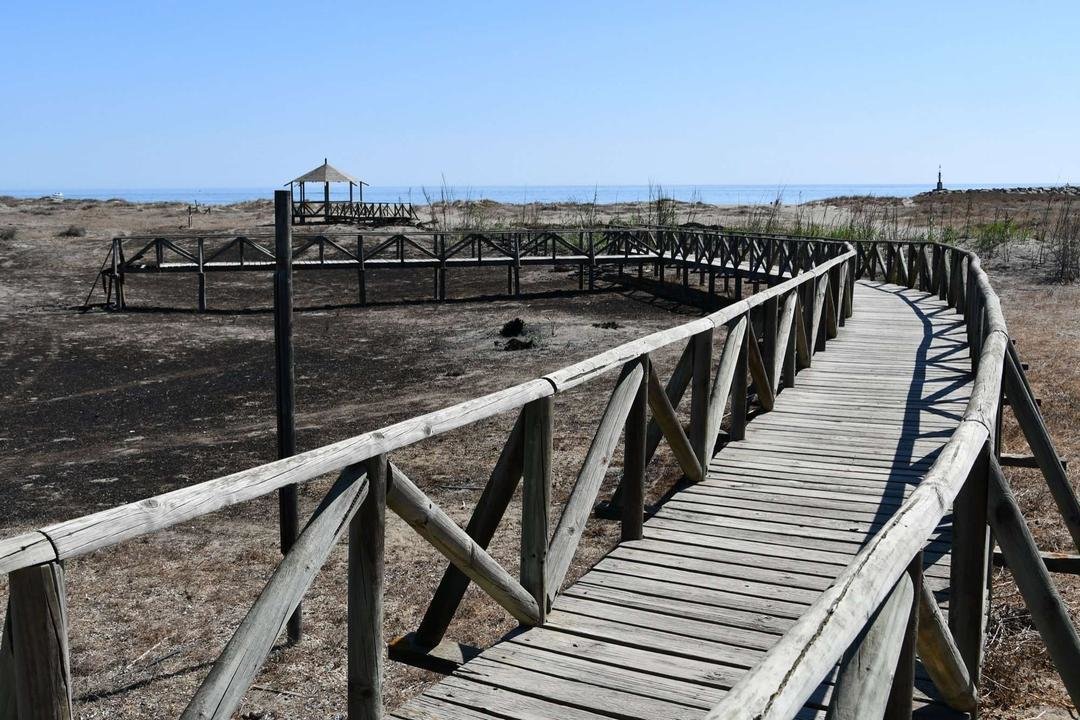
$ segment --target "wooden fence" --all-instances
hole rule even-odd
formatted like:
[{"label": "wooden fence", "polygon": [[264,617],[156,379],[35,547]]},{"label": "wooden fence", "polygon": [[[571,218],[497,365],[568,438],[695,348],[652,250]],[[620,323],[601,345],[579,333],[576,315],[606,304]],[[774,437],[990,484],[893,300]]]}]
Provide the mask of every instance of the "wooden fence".
[{"label": "wooden fence", "polygon": [[[911,718],[916,653],[948,704],[963,712],[975,711],[987,610],[987,575],[990,565],[990,530],[998,545],[1074,704],[1080,707],[1080,640],[1001,470],[1000,429],[1004,399],[1008,401],[1033,452],[1033,461],[1042,471],[1078,551],[1080,547],[1080,507],[1042,420],[1007,329],[998,299],[976,255],[936,242],[859,242],[856,248],[857,274],[935,293],[964,317],[975,381],[963,418],[916,489],[826,591],[766,655],[707,716],[709,720],[792,718],[839,662],[829,718]],[[953,512],[949,613],[947,619],[922,583],[922,550],[949,509]]]},{"label": "wooden fence", "polygon": [[292,202],[292,222],[296,224],[319,223],[385,224],[412,224],[418,220],[412,204],[401,202],[360,202],[344,200],[340,201],[318,201],[302,200]]},{"label": "wooden fence", "polygon": [[[265,465],[0,541],[0,572],[10,572],[11,673],[0,684],[14,689],[20,717],[70,717],[71,689],[65,625],[65,595],[62,562],[332,472],[339,476],[271,577],[182,716],[186,718],[229,718],[336,541],[348,530],[348,703],[350,718],[378,717],[381,711],[382,623],[382,550],[385,508],[394,511],[451,562],[415,639],[429,646],[438,643],[470,580],[525,625],[541,625],[573,558],[620,434],[625,430],[625,470],[622,485],[623,538],[640,538],[644,508],[644,471],[662,437],[670,444],[686,477],[700,479],[720,433],[720,422],[730,404],[732,437],[742,437],[747,419],[749,374],[763,409],[771,408],[775,394],[835,333],[851,311],[855,251],[837,242],[790,240],[783,266],[795,275],[706,317],[630,342],[520,385]],[[469,526],[463,531],[388,457],[392,451],[508,411],[519,415]],[[612,373],[618,376],[561,518],[549,527],[554,403],[559,394]],[[485,550],[520,479],[523,490],[520,577],[512,577]],[[676,343],[687,343],[671,379],[662,387],[649,354]],[[673,409],[690,386],[690,430],[684,430]],[[728,329],[718,364],[713,362],[714,331]],[[798,257],[811,266],[800,273]]]},{"label": "wooden fence", "polygon": [[[686,478],[700,481],[719,435],[721,420],[730,407],[730,438],[744,437],[751,389],[764,413],[851,315],[855,276],[882,276],[938,294],[964,315],[976,375],[973,394],[962,420],[919,486],[833,583],[753,670],[707,716],[711,718],[793,718],[819,683],[840,663],[831,717],[910,717],[915,647],[947,701],[961,710],[974,708],[985,613],[990,526],[1075,701],[1080,673],[1080,643],[1004,481],[996,453],[1003,387],[1073,532],[1080,515],[1009,340],[996,296],[974,255],[936,244],[849,244],[781,237],[790,277],[775,276],[771,286],[700,319],[632,341],[529,382],[254,468],[0,541],[0,572],[10,573],[9,609],[0,666],[0,715],[39,718],[71,717],[71,696],[63,562],[332,472],[338,476],[207,675],[182,718],[229,718],[339,537],[348,534],[348,717],[381,717],[383,540],[387,507],[451,561],[418,630],[404,641],[415,651],[438,646],[470,580],[524,625],[541,625],[562,584],[620,436],[625,436],[620,498],[623,539],[638,539],[642,533],[645,470],[661,440],[668,442]],[[396,450],[503,413],[518,415],[469,524],[462,530],[389,457]],[[561,516],[551,524],[552,421],[556,399],[565,391],[613,374],[617,378]],[[920,551],[955,501],[950,614],[947,620],[922,585]],[[485,550],[520,481],[522,488],[520,575],[514,578]],[[686,344],[670,378],[662,384],[650,354],[681,342]],[[674,410],[690,389],[690,424],[685,430]],[[711,272],[712,262],[691,261],[686,253],[684,271]],[[727,330],[719,357],[714,359],[714,332]]]},{"label": "wooden fence", "polygon": [[[300,235],[293,240],[293,266],[296,271],[341,270],[357,273],[357,302],[364,306],[369,300],[369,281],[372,272],[431,271],[434,301],[446,300],[449,270],[470,267],[506,268],[506,294],[519,298],[522,293],[521,270],[527,266],[577,267],[579,290],[594,290],[600,271],[615,267],[620,277],[635,270],[641,279],[647,266],[658,283],[668,283],[671,270],[687,292],[694,272],[709,307],[716,308],[720,281],[723,293],[742,299],[744,281],[752,282],[755,293],[763,281],[791,275],[830,258],[837,245],[816,239],[725,231],[721,229],[653,228],[607,228],[597,229],[551,229],[417,233],[366,232],[347,235]],[[107,306],[124,310],[128,305],[126,282],[129,275],[146,274],[196,273],[198,278],[197,308],[207,310],[207,274],[272,270],[276,259],[272,236],[215,234],[114,237],[100,272],[101,289]]]}]

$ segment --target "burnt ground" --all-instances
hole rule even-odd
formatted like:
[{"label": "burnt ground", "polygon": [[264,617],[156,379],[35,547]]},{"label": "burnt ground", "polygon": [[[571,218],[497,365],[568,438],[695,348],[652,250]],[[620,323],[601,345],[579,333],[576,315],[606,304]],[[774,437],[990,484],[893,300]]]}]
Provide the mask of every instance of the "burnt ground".
[{"label": "burnt ground", "polygon": [[[0,526],[6,535],[208,479],[270,460],[275,451],[270,277],[259,274],[210,275],[210,314],[194,314],[195,277],[128,279],[130,312],[78,311],[112,236],[156,229],[187,230],[183,205],[0,200]],[[296,339],[299,447],[310,448],[529,379],[618,343],[697,315],[692,308],[604,283],[598,294],[576,294],[576,274],[527,269],[522,287],[537,294],[516,302],[499,296],[506,283],[501,270],[451,272],[449,303],[429,304],[429,275],[373,274],[370,307],[349,306],[357,291],[350,273],[297,273]],[[270,496],[67,563],[75,690],[80,718],[177,717],[278,562],[275,498]],[[1073,460],[1068,473],[1075,486],[1080,469],[1080,287],[1047,284],[1042,269],[1018,252],[1007,262],[986,263],[1060,452]],[[306,597],[306,637],[297,647],[276,647],[237,715],[242,718],[343,717],[345,682],[345,550],[339,544]],[[1007,570],[996,570],[984,677],[985,718],[1068,718],[1070,703]],[[395,452],[395,461],[457,521],[466,521],[514,418],[505,416]],[[415,629],[446,563],[392,514],[388,517],[386,633],[391,638]],[[588,444],[610,385],[610,378],[559,396],[556,407],[555,502],[563,501]],[[1037,541],[1044,550],[1070,551],[1070,540],[1037,471],[1010,470],[1010,479]],[[487,645],[514,625],[500,609],[472,588],[449,634],[462,642]],[[195,229],[238,229],[264,225],[270,214],[266,203],[250,203],[194,217]],[[391,661],[385,684],[391,708],[436,679],[434,675]],[[615,523],[590,521],[571,578],[596,561],[616,539]],[[513,505],[493,545],[493,555],[516,573],[519,506]],[[520,316],[536,345],[530,350],[503,352],[502,324]],[[650,497],[657,498],[678,475],[663,446],[650,470]],[[1075,620],[1080,616],[1080,581],[1054,575]],[[302,490],[303,509],[312,509],[330,482],[324,478]],[[1006,413],[1006,451],[1027,451]],[[661,375],[675,363],[673,354],[657,358]],[[614,485],[620,458],[618,451],[604,493]],[[85,234],[61,237],[69,225]]]},{"label": "burnt ground", "polygon": [[[96,221],[97,207],[55,209],[24,204],[0,217],[0,225],[17,227],[16,237],[3,243],[0,439],[0,532],[6,535],[213,478],[274,459],[275,446],[271,277],[263,272],[210,275],[210,314],[194,314],[195,277],[128,276],[129,313],[79,309],[116,226],[131,221],[139,231],[149,211],[115,207]],[[430,303],[430,273],[374,272],[369,279],[370,307],[355,307],[356,279],[352,272],[297,272],[295,325],[298,447],[305,450],[533,378],[627,340],[699,315],[696,309],[602,281],[597,293],[578,294],[576,271],[523,270],[524,300],[504,299],[505,270],[451,270],[448,303]],[[79,718],[177,717],[278,561],[275,497],[267,497],[68,563],[73,668]],[[345,547],[339,544],[306,598],[306,637],[297,647],[277,648],[244,703],[241,717],[336,717],[345,711]],[[462,523],[472,510],[514,418],[509,414],[395,453],[395,461],[438,503]],[[390,516],[387,548],[387,636],[414,630],[446,563],[402,522]],[[555,502],[565,500],[614,378],[606,378],[559,397],[556,406]],[[464,642],[488,644],[515,625],[499,607],[472,589],[451,634]],[[391,662],[385,688],[390,707],[416,692],[435,676]],[[616,523],[593,520],[572,574],[577,575],[602,555],[618,535]],[[519,506],[508,511],[493,554],[516,573]],[[499,329],[513,318],[522,318],[531,349],[509,352]],[[678,475],[662,452],[653,470],[654,498]],[[211,220],[232,228],[258,219],[240,210],[223,210]],[[303,488],[303,512],[310,511],[330,483],[327,478]],[[72,222],[88,228],[84,237],[56,237]],[[659,359],[661,373],[673,367],[678,350]],[[159,224],[177,209],[166,206],[156,211]],[[616,459],[605,492],[614,487]]]}]

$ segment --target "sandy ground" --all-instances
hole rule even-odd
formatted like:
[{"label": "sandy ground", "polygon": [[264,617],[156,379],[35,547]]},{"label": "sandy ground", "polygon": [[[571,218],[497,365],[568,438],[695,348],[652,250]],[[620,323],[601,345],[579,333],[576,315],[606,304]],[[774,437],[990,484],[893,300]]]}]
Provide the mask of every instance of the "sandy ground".
[{"label": "sandy ground", "polygon": [[[188,485],[272,459],[275,450],[270,277],[260,274],[210,278],[211,314],[194,315],[194,278],[132,278],[128,284],[129,300],[140,312],[79,311],[113,235],[160,230],[187,231],[186,205],[0,200],[0,230],[16,230],[0,241],[0,394],[0,532],[4,535]],[[698,315],[695,309],[604,283],[598,293],[577,295],[575,274],[528,269],[522,284],[531,295],[519,302],[496,297],[506,282],[500,270],[453,272],[450,303],[429,304],[430,277],[393,275],[373,278],[371,291],[381,304],[354,308],[355,280],[349,273],[298,274],[296,321],[299,447],[307,449],[528,379],[623,341]],[[72,653],[79,718],[136,718],[177,716],[278,561],[275,500],[268,497],[68,563]],[[1039,269],[1021,259],[989,267],[1061,452],[1080,459],[1080,406],[1078,287],[1045,286]],[[240,711],[240,718],[342,717],[345,680],[345,551],[338,546],[306,596],[306,639],[297,646],[275,649]],[[988,652],[988,718],[1062,717],[1068,702],[1006,571],[998,571]],[[506,416],[396,452],[394,460],[458,521],[467,519],[514,418]],[[446,564],[391,514],[387,546],[387,636],[397,636],[414,629]],[[596,425],[611,379],[559,397],[556,415],[556,504],[565,497]],[[461,205],[450,208],[447,225],[651,221],[649,206],[539,207],[491,206],[482,218]],[[1013,482],[1043,549],[1068,550],[1068,540],[1038,474],[1015,472]],[[839,202],[810,208],[680,207],[677,222],[748,224],[773,211],[788,222],[812,211],[838,217],[866,209]],[[514,625],[497,606],[472,589],[450,634],[463,642],[486,645]],[[253,202],[194,216],[193,229],[234,229],[266,226],[270,205]],[[386,688],[390,707],[418,692],[436,676],[390,662]],[[593,520],[571,575],[593,564],[615,540],[616,524]],[[514,504],[492,548],[509,571],[516,572],[519,507]],[[523,318],[539,344],[531,351],[505,352],[497,331],[514,316]],[[658,497],[678,474],[663,450],[650,470],[651,496]],[[304,489],[304,509],[312,508],[329,484],[325,479]],[[1057,575],[1074,612],[1080,589],[1076,582]],[[919,204],[888,201],[901,212],[916,214]],[[657,359],[662,373],[674,365],[673,353]],[[1007,450],[1024,450],[1013,432]],[[617,476],[617,460],[607,479],[609,490]]]}]

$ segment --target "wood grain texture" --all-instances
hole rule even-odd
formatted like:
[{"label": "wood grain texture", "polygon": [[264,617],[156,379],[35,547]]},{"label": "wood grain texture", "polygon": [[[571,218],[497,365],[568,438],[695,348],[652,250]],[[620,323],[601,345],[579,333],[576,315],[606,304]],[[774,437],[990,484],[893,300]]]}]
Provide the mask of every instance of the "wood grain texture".
[{"label": "wood grain texture", "polygon": [[66,584],[64,569],[59,563],[53,562],[18,570],[9,575],[10,590],[8,603],[16,706],[19,720],[69,720],[73,717],[72,684],[68,635]]}]

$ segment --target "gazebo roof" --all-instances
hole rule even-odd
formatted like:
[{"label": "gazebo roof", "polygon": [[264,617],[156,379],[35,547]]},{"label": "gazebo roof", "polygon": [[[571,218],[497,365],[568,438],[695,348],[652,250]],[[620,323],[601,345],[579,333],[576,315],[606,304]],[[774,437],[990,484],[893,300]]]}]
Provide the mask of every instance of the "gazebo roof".
[{"label": "gazebo roof", "polygon": [[330,165],[324,157],[324,163],[312,170],[291,181],[293,183],[308,183],[347,182],[356,185],[362,184],[362,181],[358,180]]}]

